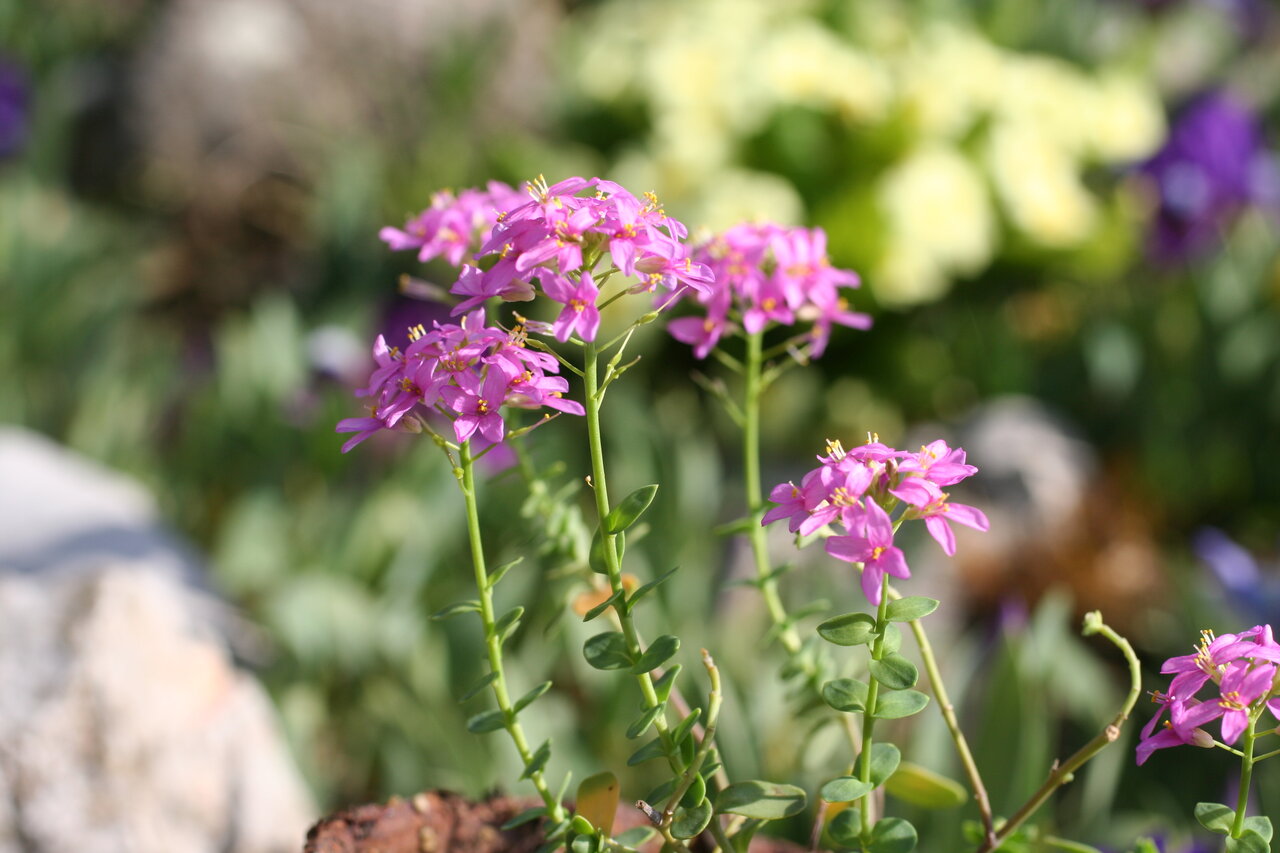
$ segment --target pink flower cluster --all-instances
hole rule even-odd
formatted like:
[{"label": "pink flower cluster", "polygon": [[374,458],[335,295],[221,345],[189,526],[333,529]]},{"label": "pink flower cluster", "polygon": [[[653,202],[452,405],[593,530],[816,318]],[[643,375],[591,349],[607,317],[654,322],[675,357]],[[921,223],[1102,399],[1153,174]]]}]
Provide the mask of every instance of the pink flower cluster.
[{"label": "pink flower cluster", "polygon": [[668,324],[672,336],[694,347],[696,357],[705,358],[723,336],[736,330],[736,320],[748,334],[757,333],[771,323],[790,326],[799,321],[812,321],[810,357],[820,357],[826,348],[833,323],[865,330],[872,324],[869,315],[851,311],[840,289],[859,287],[861,278],[853,271],[834,268],[827,257],[825,232],[821,228],[805,229],[767,223],[738,225],[711,240],[695,253],[694,259],[710,268],[714,276],[714,286],[698,293],[697,299],[706,309],[705,316],[679,318]]},{"label": "pink flower cluster", "polygon": [[436,323],[430,332],[419,326],[410,331],[411,342],[403,351],[389,346],[381,335],[376,339],[373,351],[376,367],[366,388],[356,394],[374,399],[367,417],[345,419],[336,426],[336,432],[356,434],[343,445],[344,453],[380,430],[420,424],[415,418],[405,418],[416,411],[434,410],[450,418],[458,442],[468,441],[477,433],[490,443],[502,442],[507,428],[499,409],[504,405],[532,409],[543,407],[578,415],[585,413],[581,404],[563,398],[569,383],[557,375],[559,365],[553,356],[527,348],[524,343],[526,332],[521,326],[510,332],[485,325],[483,308],[463,317],[460,325]]},{"label": "pink flower cluster", "polygon": [[[798,487],[790,481],[776,486],[768,497],[776,504],[762,519],[764,525],[786,517],[790,531],[807,536],[828,525],[839,524],[845,532],[826,539],[826,552],[839,559],[862,565],[861,586],[871,604],[879,605],[884,575],[907,579],[910,574],[903,552],[893,544],[895,528],[904,520],[923,519],[929,532],[949,556],[955,553],[955,538],[950,521],[983,531],[990,529],[985,513],[975,507],[950,503],[944,488],[958,483],[977,472],[977,467],[966,463],[966,452],[939,439],[915,452],[897,450],[874,440],[846,452],[838,442],[828,442],[828,455],[818,457],[820,465],[806,474]],[[904,506],[895,523],[890,514]]]},{"label": "pink flower cluster", "polygon": [[484,190],[468,189],[456,194],[447,190],[434,193],[429,207],[408,221],[403,230],[388,226],[380,230],[379,237],[394,251],[418,249],[418,260],[425,262],[441,255],[453,266],[458,267],[465,257],[472,255],[488,238],[501,213],[523,203],[528,198],[524,191],[513,188],[504,183],[493,181]]},{"label": "pink flower cluster", "polygon": [[[1143,764],[1155,750],[1180,745],[1213,746],[1215,740],[1200,727],[1221,717],[1221,735],[1223,743],[1234,744],[1248,726],[1250,716],[1258,712],[1261,702],[1275,718],[1280,719],[1280,687],[1277,683],[1277,664],[1280,660],[1280,646],[1275,642],[1271,625],[1260,625],[1241,633],[1216,636],[1210,631],[1204,631],[1194,653],[1170,658],[1162,665],[1161,673],[1174,674],[1167,693],[1155,692],[1152,699],[1161,707],[1143,729],[1136,751],[1138,765]],[[1201,700],[1195,695],[1211,682],[1218,695]],[[1161,717],[1167,708],[1170,719],[1159,725]]]}]

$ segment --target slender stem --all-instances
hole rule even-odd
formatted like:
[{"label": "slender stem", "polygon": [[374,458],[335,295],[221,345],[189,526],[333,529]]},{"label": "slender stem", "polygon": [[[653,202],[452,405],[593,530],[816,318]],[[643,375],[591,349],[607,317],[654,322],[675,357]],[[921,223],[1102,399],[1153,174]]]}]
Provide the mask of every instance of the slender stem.
[{"label": "slender stem", "polygon": [[[524,765],[528,767],[534,758],[508,692],[502,657],[502,638],[498,632],[494,612],[492,589],[487,572],[481,535],[474,478],[474,463],[469,442],[462,442],[460,449],[460,465],[456,472],[465,501],[468,533],[475,581],[480,603],[480,610],[490,670],[495,676],[491,686],[497,704],[504,718],[504,726],[515,746]],[[541,769],[528,774],[544,803],[551,821],[556,824],[565,818],[564,808],[549,788]]]},{"label": "slender stem", "polygon": [[[603,523],[610,511],[603,454],[603,445],[600,424],[600,393],[598,370],[598,351],[594,342],[587,342],[584,347],[584,400],[592,469],[592,487],[603,540],[603,550],[610,587],[615,594],[623,590],[622,574],[616,543],[616,535],[604,531]],[[641,643],[629,607],[615,608],[629,654],[637,660],[642,653]],[[676,773],[683,772],[675,756],[675,748],[670,736],[669,726],[664,712],[658,714],[654,722],[670,764]],[[642,673],[636,676],[647,709],[659,704],[650,674]]]},{"label": "slender stem", "polygon": [[[880,682],[871,677],[868,690],[862,735],[862,749],[860,755],[860,779],[869,786],[871,774],[871,751],[873,743],[873,732],[876,720],[875,716]],[[884,637],[887,624],[886,614],[889,599],[888,590],[888,575],[884,574],[882,581],[880,601],[877,612],[876,630],[878,634],[871,650],[872,660],[881,660],[884,655]],[[864,837],[870,833],[872,822],[870,813],[873,807],[872,791],[861,797],[860,805],[862,830]]]},{"label": "slender stem", "polygon": [[[922,621],[918,619],[908,622],[915,638],[933,693],[955,747],[978,806],[984,830],[985,841],[993,850],[996,845],[994,820],[989,797],[979,771],[943,682],[936,658]],[[896,600],[902,596],[890,587],[888,597]]]},{"label": "slender stem", "polygon": [[1254,760],[1253,756],[1257,715],[1250,715],[1247,728],[1243,734],[1240,787],[1234,821],[1231,829],[1230,838],[1237,839],[1242,835],[1248,802],[1250,782]]},{"label": "slender stem", "polygon": [[1253,763],[1255,764],[1261,761],[1280,755],[1280,750],[1275,750],[1256,757],[1253,759]]},{"label": "slender stem", "polygon": [[709,653],[703,648],[702,660],[708,674],[711,686],[708,695],[708,703],[705,728],[702,740],[692,760],[680,777],[663,813],[663,823],[669,826],[674,818],[676,808],[693,783],[714,746],[714,735],[722,699],[720,674]]},{"label": "slender stem", "polygon": [[743,463],[747,508],[749,515],[749,537],[757,572],[758,585],[780,640],[789,654],[793,656],[799,653],[801,646],[799,635],[789,618],[779,595],[776,578],[772,574],[767,545],[767,533],[761,522],[765,513],[760,472],[760,410],[763,330],[747,336],[743,417]]},{"label": "slender stem", "polygon": [[1092,611],[1086,615],[1083,633],[1086,636],[1099,632],[1123,653],[1129,665],[1131,686],[1122,707],[1107,727],[1064,762],[1057,762],[1044,783],[1000,829],[996,834],[995,845],[987,839],[978,849],[978,853],[989,853],[1014,832],[1050,797],[1057,788],[1071,780],[1077,770],[1120,736],[1121,728],[1128,718],[1141,692],[1141,671],[1139,661],[1129,642],[1104,623],[1099,611]]}]

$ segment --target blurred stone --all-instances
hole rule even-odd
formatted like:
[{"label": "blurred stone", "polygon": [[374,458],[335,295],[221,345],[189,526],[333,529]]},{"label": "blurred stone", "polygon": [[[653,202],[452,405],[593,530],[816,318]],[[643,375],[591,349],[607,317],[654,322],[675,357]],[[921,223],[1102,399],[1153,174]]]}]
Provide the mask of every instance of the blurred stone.
[{"label": "blurred stone", "polygon": [[158,525],[154,504],[135,483],[83,460],[34,435],[11,428],[0,430],[0,560],[19,570],[0,570],[0,741],[0,853],[76,850],[85,853],[240,851],[254,853],[295,849],[315,811],[284,745],[268,698],[253,678],[235,667],[215,617],[218,603],[183,580],[196,570],[193,562]]}]

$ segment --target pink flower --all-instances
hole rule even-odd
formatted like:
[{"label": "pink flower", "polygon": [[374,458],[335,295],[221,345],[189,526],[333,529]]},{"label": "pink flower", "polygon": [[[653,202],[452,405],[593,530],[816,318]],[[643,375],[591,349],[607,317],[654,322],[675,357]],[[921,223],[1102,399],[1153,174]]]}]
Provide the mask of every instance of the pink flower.
[{"label": "pink flower", "polygon": [[576,331],[583,341],[594,341],[600,322],[600,315],[596,303],[599,292],[590,273],[584,271],[577,283],[559,275],[548,275],[541,280],[544,292],[552,299],[563,304],[564,308],[552,327],[557,340],[564,342]]},{"label": "pink flower", "polygon": [[878,606],[881,600],[882,582],[885,574],[900,578],[910,578],[910,573],[902,551],[893,545],[893,527],[888,515],[876,503],[872,502],[867,505],[862,528],[846,536],[839,536],[828,539],[825,546],[827,553],[839,559],[855,563],[862,563],[861,586],[870,603]]}]

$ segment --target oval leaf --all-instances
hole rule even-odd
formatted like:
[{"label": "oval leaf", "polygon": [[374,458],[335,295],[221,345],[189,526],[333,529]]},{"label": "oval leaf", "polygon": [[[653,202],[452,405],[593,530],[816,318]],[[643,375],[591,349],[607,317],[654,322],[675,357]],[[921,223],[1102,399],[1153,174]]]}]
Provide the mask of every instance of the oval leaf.
[{"label": "oval leaf", "polygon": [[653,684],[659,703],[665,703],[668,699],[676,678],[677,678],[683,667],[679,664],[674,664],[664,672],[662,676],[653,682]]},{"label": "oval leaf", "polygon": [[503,713],[499,708],[474,715],[467,720],[466,729],[472,733],[485,733],[495,731],[504,727],[507,722]]},{"label": "oval leaf", "polygon": [[804,809],[806,799],[804,791],[796,786],[753,780],[733,784],[720,791],[716,799],[716,812],[729,813],[766,820],[777,820],[796,814]]},{"label": "oval leaf", "polygon": [[635,523],[651,503],[658,489],[657,483],[639,488],[631,493],[618,504],[605,518],[603,526],[607,534],[616,534],[624,531]]},{"label": "oval leaf", "polygon": [[656,833],[656,829],[651,826],[638,826],[627,830],[617,835],[614,839],[617,843],[630,848],[636,848],[650,840]]},{"label": "oval leaf", "polygon": [[576,801],[576,815],[584,818],[607,836],[611,834],[613,822],[617,811],[620,788],[616,777],[613,773],[606,771],[586,778],[579,784]]},{"label": "oval leaf", "polygon": [[584,645],[583,654],[587,661],[592,667],[602,670],[615,670],[628,668],[633,662],[629,653],[624,635],[620,632],[607,632],[590,637]]},{"label": "oval leaf", "polygon": [[632,722],[626,732],[626,738],[631,739],[638,738],[646,732],[659,714],[663,711],[664,705],[660,704],[651,708],[645,710],[642,715]]},{"label": "oval leaf", "polygon": [[1243,827],[1257,832],[1261,837],[1269,843],[1273,837],[1273,828],[1270,819],[1265,816],[1253,816],[1251,817],[1246,817],[1243,823]]},{"label": "oval leaf", "polygon": [[680,640],[672,635],[662,635],[656,638],[640,658],[631,668],[631,673],[636,674],[646,673],[662,665],[677,652],[680,646]]},{"label": "oval leaf", "polygon": [[828,825],[826,832],[831,841],[837,846],[856,849],[861,846],[860,810],[850,807],[838,812]]},{"label": "oval leaf", "polygon": [[518,713],[549,690],[552,686],[552,681],[545,681],[529,691],[518,699],[514,705],[514,711]]},{"label": "oval leaf", "polygon": [[1235,811],[1227,806],[1219,803],[1201,802],[1196,804],[1194,811],[1195,818],[1203,827],[1216,834],[1227,835],[1230,831],[1235,818]]},{"label": "oval leaf", "polygon": [[436,621],[446,619],[459,614],[470,612],[478,612],[482,609],[478,600],[468,600],[451,604],[432,614],[429,619]]},{"label": "oval leaf", "polygon": [[635,590],[628,598],[626,604],[627,608],[629,609],[644,596],[661,584],[673,576],[679,569],[678,565],[657,578],[646,583]]},{"label": "oval leaf", "polygon": [[[609,574],[607,557],[604,550],[605,540],[598,527],[592,539],[589,551],[589,566],[593,572],[605,575]],[[614,540],[618,555],[618,559],[620,564],[625,550],[625,534],[619,534]]]},{"label": "oval leaf", "polygon": [[910,661],[898,654],[887,654],[880,660],[872,660],[869,664],[869,669],[871,676],[884,686],[892,690],[901,690],[913,687],[918,682],[918,670]]},{"label": "oval leaf", "polygon": [[1270,853],[1270,847],[1267,841],[1259,834],[1253,830],[1245,829],[1239,838],[1227,838],[1225,844],[1225,853]]},{"label": "oval leaf", "polygon": [[876,742],[872,744],[870,756],[871,764],[870,777],[874,787],[885,783],[893,775],[900,765],[900,752],[897,747],[889,743]]},{"label": "oval leaf", "polygon": [[826,682],[823,686],[822,691],[823,700],[835,710],[845,712],[859,712],[865,710],[869,685],[856,679],[842,678]]},{"label": "oval leaf", "polygon": [[545,740],[531,756],[530,761],[525,764],[522,774],[519,778],[522,780],[531,778],[535,774],[545,768],[550,756],[551,744],[550,740]]},{"label": "oval leaf", "polygon": [[542,817],[547,814],[546,806],[538,806],[523,811],[500,826],[500,829],[504,831],[508,830]]},{"label": "oval leaf", "polygon": [[690,712],[672,731],[671,736],[672,742],[676,744],[681,744],[689,737],[701,716],[701,708],[694,708]]},{"label": "oval leaf", "polygon": [[883,654],[890,654],[895,653],[900,649],[902,642],[902,635],[900,630],[896,624],[889,622],[884,625],[883,641],[881,650]]},{"label": "oval leaf", "polygon": [[655,738],[638,749],[628,758],[627,762],[628,766],[634,766],[652,759],[662,757],[666,754],[660,738]]},{"label": "oval leaf", "polygon": [[918,806],[931,809],[944,809],[957,807],[967,803],[969,796],[967,789],[957,781],[910,762],[902,762],[885,783],[886,791],[894,796]]},{"label": "oval leaf", "polygon": [[886,611],[886,619],[890,621],[913,621],[931,613],[939,607],[939,601],[930,598],[919,596],[910,596],[888,603]]},{"label": "oval leaf", "polygon": [[459,704],[465,703],[476,696],[497,679],[497,673],[492,671],[487,673],[477,680],[459,700]]},{"label": "oval leaf", "polygon": [[883,694],[878,697],[874,713],[877,718],[886,719],[895,719],[914,715],[926,707],[929,701],[929,696],[914,690],[903,690]]},{"label": "oval leaf", "polygon": [[825,802],[837,803],[850,802],[861,798],[874,789],[875,785],[852,776],[843,776],[832,780],[823,785],[820,792],[821,797]]},{"label": "oval leaf", "polygon": [[625,590],[619,589],[606,598],[603,602],[593,607],[584,614],[582,622],[587,622],[592,621],[625,597]]},{"label": "oval leaf", "polygon": [[689,808],[695,807],[704,801],[706,797],[706,786],[705,781],[701,775],[695,775],[689,787],[682,796],[680,801],[680,805]]},{"label": "oval leaf", "polygon": [[712,818],[713,810],[710,801],[703,799],[698,805],[691,807],[677,807],[671,827],[672,834],[677,838],[687,839],[695,837],[704,830]]},{"label": "oval leaf", "polygon": [[917,845],[917,832],[911,823],[901,818],[885,817],[876,822],[871,832],[869,843],[867,847],[868,853],[910,853]]},{"label": "oval leaf", "polygon": [[524,612],[524,606],[516,606],[501,616],[496,622],[494,627],[494,631],[498,637],[500,642],[505,642],[518,627]]},{"label": "oval leaf", "polygon": [[828,619],[817,626],[817,631],[822,637],[833,644],[844,646],[853,646],[867,644],[876,638],[876,620],[866,613],[848,613]]}]

